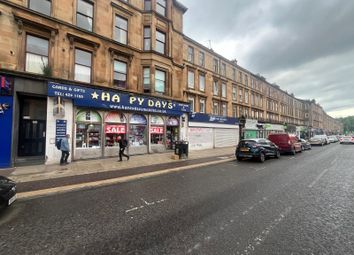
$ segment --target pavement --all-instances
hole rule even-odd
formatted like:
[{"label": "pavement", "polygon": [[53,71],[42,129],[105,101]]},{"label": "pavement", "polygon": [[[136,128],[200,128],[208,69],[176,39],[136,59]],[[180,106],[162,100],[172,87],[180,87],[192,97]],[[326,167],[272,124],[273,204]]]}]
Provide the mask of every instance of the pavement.
[{"label": "pavement", "polygon": [[[39,165],[18,167],[6,175],[18,183],[18,193],[20,193],[44,190],[40,193],[29,193],[25,197],[43,195],[68,190],[83,188],[87,186],[87,183],[91,183],[90,187],[97,186],[92,184],[100,181],[99,185],[104,184],[103,180],[107,180],[133,176],[134,178],[123,179],[130,180],[136,178],[148,177],[154,175],[162,174],[166,172],[171,172],[171,170],[182,170],[197,166],[203,166],[223,162],[234,158],[234,147],[229,147],[225,148],[221,148],[197,151],[191,151],[187,159],[178,160],[172,159],[173,152],[158,154],[151,154],[131,156],[129,161],[118,162],[117,158],[111,158],[80,161],[76,161],[64,166],[58,164],[52,165]],[[52,189],[64,186],[71,186],[63,189]],[[25,196],[19,194],[20,198]]]},{"label": "pavement", "polygon": [[352,201],[354,194],[353,146],[333,144],[325,147],[315,147],[311,150],[292,156],[283,156],[279,159],[272,159],[262,163],[244,161],[240,162],[232,161],[172,173],[134,181],[17,202],[11,207],[0,214],[0,250],[2,254],[176,254],[242,254],[246,255],[327,254],[354,254],[354,205]]}]

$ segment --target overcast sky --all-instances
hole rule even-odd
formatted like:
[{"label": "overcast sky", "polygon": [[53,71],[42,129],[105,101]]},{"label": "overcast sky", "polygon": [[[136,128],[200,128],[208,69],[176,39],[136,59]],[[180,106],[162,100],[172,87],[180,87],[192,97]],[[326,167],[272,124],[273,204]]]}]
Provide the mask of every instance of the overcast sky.
[{"label": "overcast sky", "polygon": [[213,50],[230,59],[237,59],[239,64],[254,73],[260,73],[271,83],[275,82],[283,89],[294,93],[298,98],[309,99],[316,99],[332,117],[354,115],[354,1],[343,0],[186,0],[179,0],[189,9],[184,16],[184,33],[205,46],[209,46],[209,39]]}]

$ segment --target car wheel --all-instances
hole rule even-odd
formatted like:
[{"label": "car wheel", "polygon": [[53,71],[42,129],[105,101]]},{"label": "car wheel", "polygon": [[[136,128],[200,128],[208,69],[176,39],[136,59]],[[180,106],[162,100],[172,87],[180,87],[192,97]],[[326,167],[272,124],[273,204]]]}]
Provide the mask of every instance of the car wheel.
[{"label": "car wheel", "polygon": [[263,163],[265,161],[266,157],[264,153],[261,153],[259,159],[260,162]]},{"label": "car wheel", "polygon": [[278,149],[276,152],[276,156],[275,156],[278,160],[280,157],[280,153]]},{"label": "car wheel", "polygon": [[301,150],[304,151],[305,150],[304,146],[301,146]]}]

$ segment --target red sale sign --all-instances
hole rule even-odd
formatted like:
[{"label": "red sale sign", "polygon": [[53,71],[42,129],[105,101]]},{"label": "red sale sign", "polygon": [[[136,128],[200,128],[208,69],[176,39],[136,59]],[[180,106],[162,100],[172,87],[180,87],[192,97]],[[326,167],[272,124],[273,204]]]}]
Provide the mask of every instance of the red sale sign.
[{"label": "red sale sign", "polygon": [[126,126],[124,125],[106,125],[105,129],[105,133],[108,134],[125,134],[126,132]]},{"label": "red sale sign", "polygon": [[150,133],[153,134],[163,134],[164,132],[164,128],[162,127],[151,127],[150,129]]}]

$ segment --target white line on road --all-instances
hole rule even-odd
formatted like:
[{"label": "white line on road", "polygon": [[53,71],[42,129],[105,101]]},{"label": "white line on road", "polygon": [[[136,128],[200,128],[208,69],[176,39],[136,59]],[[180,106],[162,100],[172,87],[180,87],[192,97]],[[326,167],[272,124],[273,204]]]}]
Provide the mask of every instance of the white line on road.
[{"label": "white line on road", "polygon": [[317,178],[307,187],[311,188],[322,178],[324,174],[326,174],[329,170],[330,169],[325,169],[322,173],[317,176]]},{"label": "white line on road", "polygon": [[147,207],[157,204],[158,204],[162,203],[168,200],[166,199],[162,199],[154,202],[150,202],[150,203],[145,200],[142,197],[141,199],[144,203],[145,205],[133,207],[125,211],[126,214],[131,212],[139,210],[144,208]]},{"label": "white line on road", "polygon": [[285,218],[285,217],[289,215],[292,209],[292,207],[288,207],[281,213],[280,213],[279,217],[274,220],[271,224],[266,227],[261,233],[248,243],[248,244],[244,249],[243,251],[237,251],[236,255],[237,254],[243,254],[248,255],[252,253],[255,250],[256,246],[260,245],[264,242],[267,237],[276,226],[282,222]]},{"label": "white line on road", "polygon": [[290,157],[289,160],[295,159],[295,157]]}]

